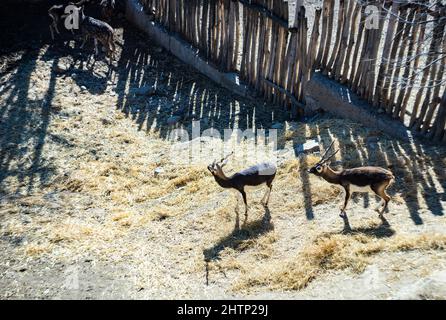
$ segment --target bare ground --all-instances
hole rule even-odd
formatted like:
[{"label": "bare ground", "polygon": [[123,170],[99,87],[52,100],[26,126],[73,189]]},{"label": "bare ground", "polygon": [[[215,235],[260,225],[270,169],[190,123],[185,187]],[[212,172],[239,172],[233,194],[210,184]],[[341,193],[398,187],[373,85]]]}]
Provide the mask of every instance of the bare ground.
[{"label": "bare ground", "polygon": [[[19,39],[3,34],[0,86],[0,290],[1,298],[73,298],[90,299],[113,298],[155,299],[164,298],[325,298],[330,299],[445,298],[446,243],[445,150],[416,141],[407,144],[356,123],[327,116],[297,123],[284,122],[282,110],[236,97],[161,50],[131,27],[118,21],[119,57],[111,68],[100,58],[93,66],[92,47],[80,50],[75,42],[48,44],[46,27],[24,32]],[[203,128],[270,128],[273,123],[285,123],[279,134],[279,170],[268,211],[260,205],[261,191],[249,193],[250,211],[248,221],[238,230],[234,228],[236,217],[236,196],[218,187],[203,164],[180,165],[170,158],[168,118],[188,106],[183,124],[189,130],[191,120],[199,120]],[[341,197],[337,189],[306,173],[306,167],[317,160],[317,156],[296,157],[293,147],[309,139],[316,139],[326,148],[333,138],[341,151],[333,165],[347,167],[361,164],[378,165],[390,168],[398,178],[390,191],[393,199],[383,222],[373,210],[377,200],[372,196],[355,196],[348,211],[351,231],[346,231],[346,222],[338,216]],[[156,88],[150,96],[135,95],[135,89],[149,85]],[[230,163],[227,170],[231,172],[248,164],[250,160]],[[156,176],[154,168],[163,168]]]}]

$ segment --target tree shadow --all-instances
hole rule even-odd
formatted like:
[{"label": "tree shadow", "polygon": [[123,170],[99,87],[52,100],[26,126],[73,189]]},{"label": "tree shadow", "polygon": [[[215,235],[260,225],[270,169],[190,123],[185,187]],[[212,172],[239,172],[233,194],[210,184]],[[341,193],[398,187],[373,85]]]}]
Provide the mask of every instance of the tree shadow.
[{"label": "tree shadow", "polygon": [[[192,121],[198,121],[200,125],[200,132],[210,128],[216,129],[223,135],[223,129],[239,129],[243,131],[247,129],[269,129],[274,122],[286,119],[288,115],[279,108],[267,106],[262,102],[236,96],[214,83],[194,69],[158,47],[152,45],[151,39],[145,34],[137,31],[132,26],[125,26],[122,35],[122,49],[116,70],[118,100],[117,109],[137,123],[139,129],[157,133],[163,139],[169,139],[171,131],[181,127],[192,135]],[[148,95],[136,93],[143,88],[150,88]],[[179,119],[175,124],[169,124],[172,117]]]}]

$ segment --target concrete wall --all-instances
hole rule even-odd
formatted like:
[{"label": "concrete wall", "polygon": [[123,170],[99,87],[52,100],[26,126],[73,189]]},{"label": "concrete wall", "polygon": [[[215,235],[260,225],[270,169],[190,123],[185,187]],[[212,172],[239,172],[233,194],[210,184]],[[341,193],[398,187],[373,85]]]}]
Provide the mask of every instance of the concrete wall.
[{"label": "concrete wall", "polygon": [[385,113],[379,113],[365,101],[361,99],[347,87],[316,72],[307,84],[306,89],[306,107],[307,111],[315,111],[320,109],[341,117],[351,119],[364,124],[366,126],[376,128],[392,136],[405,140],[410,140],[414,134],[407,129],[399,120],[393,119]]},{"label": "concrete wall", "polygon": [[241,83],[237,73],[228,73],[220,72],[216,66],[199,56],[198,50],[172,33],[168,33],[165,29],[159,26],[154,22],[150,18],[144,11],[142,6],[138,0],[127,0],[126,13],[127,19],[149,35],[158,44],[184,62],[192,66],[205,75],[217,83],[237,94],[244,97],[253,98],[250,93],[247,86]]}]

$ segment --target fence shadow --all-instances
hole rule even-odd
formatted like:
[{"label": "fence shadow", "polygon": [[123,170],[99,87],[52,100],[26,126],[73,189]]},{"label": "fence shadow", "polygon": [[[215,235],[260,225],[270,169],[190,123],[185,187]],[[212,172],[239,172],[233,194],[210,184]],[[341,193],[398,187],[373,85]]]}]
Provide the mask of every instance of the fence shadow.
[{"label": "fence shadow", "polygon": [[[157,133],[162,139],[168,139],[171,131],[177,127],[184,127],[191,135],[191,121],[200,121],[201,131],[211,128],[217,129],[223,136],[223,129],[269,129],[274,122],[284,120],[286,116],[279,108],[272,108],[260,102],[238,97],[214,83],[200,73],[154,45],[147,36],[129,26],[123,28],[122,41],[122,49],[116,70],[118,100],[117,109],[136,122],[140,130],[149,130]],[[168,124],[174,118],[179,119],[178,126]]]},{"label": "fence shadow", "polygon": [[[45,11],[41,7],[20,5],[9,3],[2,3],[0,7],[0,17],[2,32],[0,38],[2,45],[0,54],[2,65],[0,72],[0,94],[2,101],[0,108],[0,193],[4,192],[4,188],[9,185],[11,177],[19,182],[16,187],[12,186],[8,191],[13,192],[30,192],[34,187],[45,183],[55,169],[42,158],[42,151],[47,135],[47,131],[50,121],[51,106],[54,95],[57,75],[53,72],[50,76],[44,94],[39,94],[34,88],[35,84],[31,79],[44,43],[44,28],[47,27]],[[52,69],[58,62],[57,58],[51,64]],[[22,190],[23,185],[27,186],[26,190]]]}]

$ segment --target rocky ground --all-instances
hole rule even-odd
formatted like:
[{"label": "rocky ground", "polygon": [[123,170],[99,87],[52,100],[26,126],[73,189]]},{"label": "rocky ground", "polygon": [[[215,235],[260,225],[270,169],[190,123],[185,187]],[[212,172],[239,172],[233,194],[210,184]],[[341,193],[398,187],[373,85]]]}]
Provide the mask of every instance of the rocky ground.
[{"label": "rocky ground", "polygon": [[[0,294],[3,299],[114,298],[154,299],[165,298],[311,298],[344,299],[446,298],[445,160],[446,150],[420,141],[402,142],[356,123],[323,115],[298,122],[288,122],[282,109],[237,97],[213,83],[171,56],[123,21],[114,21],[119,49],[117,60],[109,67],[102,54],[95,62],[91,46],[81,50],[77,41],[49,41],[44,15],[30,9],[34,27],[11,28],[3,34],[0,62]],[[248,220],[235,229],[237,199],[235,194],[221,189],[213,180],[206,168],[221,146],[221,139],[205,139],[199,144],[214,152],[190,164],[184,161],[186,155],[171,152],[173,130],[182,127],[191,134],[193,121],[199,121],[201,128],[278,129],[278,151],[264,155],[249,156],[249,140],[233,145],[236,155],[227,166],[228,174],[264,158],[276,159],[279,168],[268,210],[259,205],[263,190],[249,192],[250,211]],[[307,174],[306,168],[318,159],[318,153],[299,155],[298,146],[313,139],[325,149],[333,139],[341,150],[333,164],[338,168],[364,164],[383,166],[393,171],[397,178],[390,191],[393,199],[383,222],[373,210],[378,201],[372,195],[354,197],[349,210],[349,222],[338,217],[341,197],[337,188]],[[8,17],[0,20],[3,28],[8,25]],[[182,152],[190,145],[182,144]]]}]

